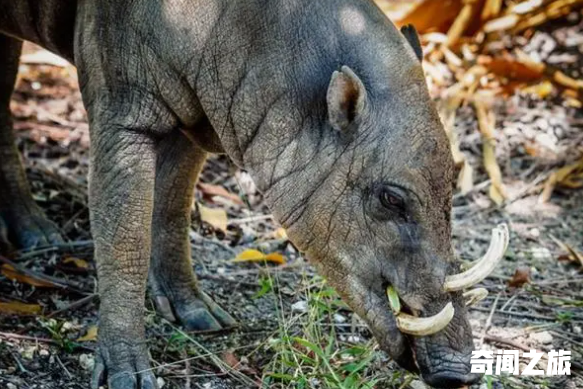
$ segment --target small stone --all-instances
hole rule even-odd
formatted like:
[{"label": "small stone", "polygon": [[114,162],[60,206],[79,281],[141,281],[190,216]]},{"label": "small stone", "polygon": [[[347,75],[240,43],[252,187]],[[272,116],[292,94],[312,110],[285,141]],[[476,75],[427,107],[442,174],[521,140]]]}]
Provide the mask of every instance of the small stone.
[{"label": "small stone", "polygon": [[540,230],[537,228],[533,228],[529,230],[529,235],[530,233],[531,237],[536,238],[540,237]]},{"label": "small stone", "polygon": [[7,389],[17,389],[16,385],[15,385],[11,383],[7,383]]},{"label": "small stone", "polygon": [[26,359],[31,360],[33,359],[37,348],[36,346],[28,346],[30,347],[26,347],[20,351],[22,357]]},{"label": "small stone", "polygon": [[529,339],[540,344],[548,344],[552,343],[553,339],[552,335],[547,331],[541,331],[543,332],[530,333],[529,335]]},{"label": "small stone", "polygon": [[91,354],[81,354],[79,357],[79,363],[82,369],[86,370],[87,371],[92,371],[94,367],[95,363],[94,358]]},{"label": "small stone", "polygon": [[423,383],[422,381],[418,380],[413,380],[409,385],[410,388],[415,389],[428,389],[428,386]]},{"label": "small stone", "polygon": [[341,324],[342,323],[344,323],[348,320],[342,315],[337,313],[333,315],[334,322]]},{"label": "small stone", "polygon": [[293,304],[292,305],[291,307],[292,311],[304,313],[307,312],[308,308],[308,303],[305,301],[301,300]]},{"label": "small stone", "polygon": [[552,259],[552,255],[548,249],[544,247],[536,247],[531,250],[531,251],[533,258],[539,260],[545,260]]},{"label": "small stone", "polygon": [[48,356],[49,354],[48,350],[44,349],[41,349],[39,352],[39,356]]},{"label": "small stone", "polygon": [[583,332],[581,327],[579,326],[573,326],[573,332],[576,334],[581,334]]},{"label": "small stone", "polygon": [[165,384],[165,380],[161,377],[157,377],[157,380],[158,388],[161,389],[163,388]]}]

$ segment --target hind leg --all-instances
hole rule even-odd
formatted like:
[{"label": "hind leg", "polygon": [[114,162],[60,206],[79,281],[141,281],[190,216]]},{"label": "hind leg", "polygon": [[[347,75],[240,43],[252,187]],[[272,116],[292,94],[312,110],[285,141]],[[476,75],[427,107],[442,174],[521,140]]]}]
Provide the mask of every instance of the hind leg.
[{"label": "hind leg", "polygon": [[152,231],[152,254],[149,281],[151,291],[161,314],[172,321],[177,318],[188,330],[215,330],[236,325],[235,320],[201,290],[192,268],[189,234],[191,222],[191,209],[194,188],[199,174],[206,158],[206,152],[195,146],[181,133],[169,135],[159,143],[156,174],[155,197]]},{"label": "hind leg", "polygon": [[[8,237],[13,244],[21,248],[28,248],[41,245],[53,244],[62,242],[58,228],[46,218],[42,211],[33,200],[26,178],[25,172],[15,143],[15,137],[12,130],[12,123],[9,105],[17,73],[22,42],[0,34],[0,217],[2,221],[0,228],[6,227]],[[4,234],[0,230],[0,235]]]}]

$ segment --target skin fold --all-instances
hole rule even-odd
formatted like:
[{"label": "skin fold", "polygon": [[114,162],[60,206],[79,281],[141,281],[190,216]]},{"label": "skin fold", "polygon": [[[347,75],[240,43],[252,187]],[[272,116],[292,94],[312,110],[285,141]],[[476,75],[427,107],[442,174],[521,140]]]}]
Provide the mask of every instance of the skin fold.
[{"label": "skin fold", "polygon": [[[442,289],[445,277],[458,271],[451,247],[450,215],[453,181],[453,163],[448,141],[426,87],[419,60],[420,46],[414,31],[399,32],[370,0],[200,0],[139,1],[0,0],[0,83],[0,215],[15,245],[26,246],[58,240],[58,231],[33,204],[11,133],[8,104],[16,72],[21,40],[33,41],[75,63],[90,124],[91,150],[89,201],[100,292],[99,344],[93,388],[106,378],[111,389],[156,388],[144,335],[144,296],[148,280],[161,314],[192,329],[216,329],[233,326],[236,322],[200,289],[191,266],[188,233],[193,188],[208,152],[225,152],[239,166],[249,171],[277,220],[286,228],[288,235],[357,314],[365,320],[383,349],[405,368],[419,372],[429,385],[456,388],[480,379],[469,372],[472,337],[461,292],[447,293]],[[397,328],[384,291],[389,284],[396,288],[406,309],[420,316],[432,316],[452,301],[455,317],[443,331],[433,335],[415,338],[403,335]]]}]

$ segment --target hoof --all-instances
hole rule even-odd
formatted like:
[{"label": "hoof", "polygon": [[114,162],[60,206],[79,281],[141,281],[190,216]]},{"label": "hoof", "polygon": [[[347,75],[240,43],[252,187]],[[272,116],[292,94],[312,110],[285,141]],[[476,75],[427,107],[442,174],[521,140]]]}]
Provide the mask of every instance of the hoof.
[{"label": "hoof", "polygon": [[15,245],[22,249],[29,249],[37,247],[64,243],[61,234],[56,225],[41,215],[30,215],[16,218],[10,223],[8,223],[8,233]]},{"label": "hoof", "polygon": [[[172,322],[178,322],[184,326],[188,331],[216,331],[237,326],[236,320],[217,304],[205,293],[190,286],[186,286],[165,294],[156,288],[154,300],[156,305],[157,311],[168,320]],[[177,296],[173,299],[172,300],[172,296]]]},{"label": "hoof", "polygon": [[149,359],[149,354],[144,342],[136,343],[132,341],[121,341],[117,340],[116,343],[108,342],[100,342],[95,359],[95,366],[91,382],[91,389],[98,389],[103,383],[107,382],[109,389],[158,389],[156,378],[150,368]]}]

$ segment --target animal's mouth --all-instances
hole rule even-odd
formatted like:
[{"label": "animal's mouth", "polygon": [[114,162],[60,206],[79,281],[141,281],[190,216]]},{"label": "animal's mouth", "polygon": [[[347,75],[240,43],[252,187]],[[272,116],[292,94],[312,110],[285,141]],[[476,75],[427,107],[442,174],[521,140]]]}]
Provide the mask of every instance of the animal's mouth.
[{"label": "animal's mouth", "polygon": [[[433,366],[440,366],[427,358],[428,348],[435,348],[430,343],[435,341],[437,337],[444,337],[440,332],[448,326],[454,317],[455,311],[453,303],[448,301],[442,306],[436,308],[437,313],[430,316],[423,316],[422,312],[409,306],[391,284],[387,286],[387,303],[394,315],[397,328],[402,334],[413,356],[413,363],[428,385],[447,388],[458,388],[476,382],[481,376],[469,372],[469,356],[454,350],[444,350],[445,361],[438,369]],[[459,274],[446,277],[444,292],[457,292],[457,307],[463,310],[463,305],[469,306],[475,304],[487,295],[487,290],[480,288],[471,289],[460,295],[459,292],[474,285],[489,275],[502,258],[508,244],[508,230],[506,225],[501,225],[493,230],[491,244],[486,254],[471,268]]]},{"label": "animal's mouth", "polygon": [[[387,297],[389,305],[395,317],[397,326],[402,333],[415,336],[425,336],[437,333],[445,328],[456,314],[453,306],[450,301],[434,315],[426,317],[421,317],[418,312],[408,306],[395,289],[390,284],[387,288]],[[508,228],[505,224],[501,224],[492,231],[492,239],[487,253],[470,269],[458,274],[447,276],[443,288],[445,292],[457,292],[473,286],[488,276],[495,268],[503,257],[509,242]],[[486,297],[487,291],[481,287],[467,291],[463,295],[466,305],[472,305]]]},{"label": "animal's mouth", "polygon": [[[431,318],[421,317],[420,312],[408,306],[403,300],[399,299],[401,305],[399,315],[395,315],[396,321],[405,343],[404,347],[408,349],[411,356],[407,361],[406,368],[420,375],[425,383],[431,387],[440,388],[462,388],[477,382],[481,379],[481,374],[470,373],[470,355],[466,354],[445,345],[438,354],[430,352],[431,343],[437,342],[441,344],[434,334],[418,335],[420,333],[432,332],[430,328],[440,328],[448,318],[444,318],[445,314],[453,315],[452,303],[448,303],[438,314]],[[415,335],[403,332],[403,320],[403,316],[407,317],[407,321],[413,321],[412,327],[417,331]],[[434,319],[437,323],[437,327],[430,322]],[[441,328],[436,334],[440,337]],[[411,330],[407,327],[406,331]],[[450,324],[446,323],[444,327]]]}]

